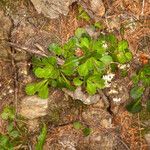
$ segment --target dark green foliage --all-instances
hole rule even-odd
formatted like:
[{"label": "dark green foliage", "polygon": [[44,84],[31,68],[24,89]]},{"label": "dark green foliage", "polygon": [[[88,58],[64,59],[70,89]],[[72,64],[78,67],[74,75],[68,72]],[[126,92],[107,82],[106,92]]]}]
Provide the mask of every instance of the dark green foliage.
[{"label": "dark green foliage", "polygon": [[44,124],[40,134],[38,138],[38,140],[35,146],[35,150],[43,150],[43,148],[46,138],[47,132],[47,128],[45,124]]},{"label": "dark green foliage", "polygon": [[78,130],[82,128],[84,126],[79,122],[77,121],[73,123],[73,127]]},{"label": "dark green foliage", "polygon": [[129,112],[134,113],[140,112],[142,109],[141,100],[139,99],[137,100],[132,100],[132,102],[127,105],[126,104],[126,108]]},{"label": "dark green foliage", "polygon": [[15,120],[15,111],[12,107],[8,106],[6,106],[3,110],[2,114],[1,115],[2,119],[8,122],[8,125],[6,129],[5,135],[1,133],[0,134],[0,149],[3,150],[14,150],[14,147],[18,145],[20,138],[20,131],[19,133],[18,128],[15,127],[14,118]]},{"label": "dark green foliage", "polygon": [[83,131],[82,129],[84,136],[88,136],[91,132],[91,129],[86,127],[85,129],[84,127]]},{"label": "dark green foliage", "polygon": [[88,136],[91,132],[91,129],[87,127],[86,127],[78,121],[77,121],[73,123],[73,127],[77,130],[81,130],[80,129],[82,130],[84,136]]},{"label": "dark green foliage", "polygon": [[[37,83],[28,84],[25,89],[26,93],[29,95],[33,95],[37,93],[41,98],[47,98],[49,91],[49,87],[54,87],[67,88],[70,90],[75,90],[78,86],[82,86],[88,93],[92,95],[96,93],[98,89],[105,89],[105,82],[102,78],[107,72],[107,71],[111,66],[114,62],[126,63],[132,59],[132,56],[128,49],[128,45],[127,41],[123,40],[118,42],[117,38],[112,34],[105,35],[101,35],[96,39],[92,39],[88,34],[84,28],[78,28],[75,32],[75,36],[69,39],[68,42],[61,46],[55,43],[51,44],[48,48],[52,56],[40,58],[33,58],[33,72],[37,78],[41,79],[41,81]],[[64,61],[63,65],[58,63],[58,58]]]},{"label": "dark green foliage", "polygon": [[[146,65],[138,71],[138,73],[133,76],[132,79],[132,80],[134,84],[133,88],[131,88],[130,93],[131,98],[133,99],[126,107],[129,112],[134,113],[140,112],[142,109],[142,103],[141,105],[142,96],[145,90],[149,85],[150,87],[150,65],[148,64]],[[150,111],[150,103],[148,99],[147,102],[147,111]]]}]

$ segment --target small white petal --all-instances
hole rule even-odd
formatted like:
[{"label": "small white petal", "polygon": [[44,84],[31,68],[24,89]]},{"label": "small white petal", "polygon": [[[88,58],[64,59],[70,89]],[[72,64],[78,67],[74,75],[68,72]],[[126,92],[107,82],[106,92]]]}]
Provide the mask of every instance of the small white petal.
[{"label": "small white petal", "polygon": [[120,102],[121,100],[121,98],[113,98],[113,101],[116,102]]}]

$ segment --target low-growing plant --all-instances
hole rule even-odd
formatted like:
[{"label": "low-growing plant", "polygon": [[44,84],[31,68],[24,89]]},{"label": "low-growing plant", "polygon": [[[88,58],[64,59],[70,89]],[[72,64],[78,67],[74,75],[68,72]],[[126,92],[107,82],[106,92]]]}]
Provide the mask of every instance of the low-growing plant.
[{"label": "low-growing plant", "polygon": [[77,121],[73,123],[73,127],[77,130],[82,130],[83,135],[86,136],[90,135],[91,131],[92,131],[91,128],[89,128],[84,125],[78,121]]},{"label": "low-growing plant", "polygon": [[6,106],[3,110],[2,114],[1,112],[1,117],[4,121],[6,124],[5,131],[4,133],[0,133],[0,150],[13,150],[17,147],[21,149],[22,147],[20,146],[25,146],[28,139],[27,135],[26,130],[25,124],[19,116],[18,117],[16,120],[15,111],[14,107],[10,106]]},{"label": "low-growing plant", "polygon": [[54,43],[50,44],[48,48],[49,52],[50,52],[51,56],[39,58],[33,58],[32,60],[33,68],[33,72],[40,81],[36,83],[31,83],[26,86],[25,90],[28,95],[33,95],[37,93],[41,98],[47,98],[49,91],[49,86],[51,87],[66,88],[70,90],[74,90],[80,86],[88,93],[92,95],[96,94],[99,89],[104,89],[106,86],[105,81],[102,76],[113,70],[114,66],[118,64],[118,63],[123,64],[128,63],[132,58],[132,54],[129,50],[128,43],[126,40],[117,41],[119,40],[111,33],[107,34],[101,34],[97,39],[93,39],[86,31],[84,28],[78,28],[75,32],[75,36],[70,38],[66,44],[61,45]]},{"label": "low-growing plant", "polygon": [[[139,70],[139,72],[132,77],[132,82],[133,80],[134,85],[131,89],[130,91],[130,95],[132,99],[132,100],[126,107],[129,112],[134,113],[140,112],[142,109],[142,97],[144,92],[146,88],[150,86],[150,65],[148,64],[143,67],[143,68]],[[150,99],[147,99],[147,105],[146,103],[147,111],[149,111],[150,113]]]},{"label": "low-growing plant", "polygon": [[45,143],[47,132],[47,128],[45,124],[44,124],[42,128],[41,132],[38,138],[38,140],[35,146],[35,150],[43,150],[44,143]]},{"label": "low-growing plant", "polygon": [[86,11],[81,7],[83,6],[78,6],[78,14],[77,18],[80,19],[82,19],[86,21],[90,21],[90,17]]},{"label": "low-growing plant", "polygon": [[15,117],[14,111],[15,112],[13,108],[9,106],[8,106],[6,107],[5,107],[1,115],[1,116],[3,120],[7,120],[8,121],[8,125],[6,131],[6,133],[4,134],[0,133],[0,148],[1,150],[5,150],[10,149],[8,150],[13,150],[16,145],[17,145],[19,140],[20,134],[16,128],[15,129],[15,125],[13,121]]}]

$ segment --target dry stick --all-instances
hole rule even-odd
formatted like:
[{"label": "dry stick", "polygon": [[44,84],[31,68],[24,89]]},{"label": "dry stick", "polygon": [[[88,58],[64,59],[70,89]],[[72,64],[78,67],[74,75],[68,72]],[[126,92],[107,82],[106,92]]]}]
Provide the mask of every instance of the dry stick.
[{"label": "dry stick", "polygon": [[10,42],[8,42],[9,45],[15,48],[15,50],[21,51],[22,50],[23,50],[30,53],[35,54],[46,57],[47,55],[47,53],[39,50],[33,49],[28,48],[23,46],[18,46],[20,45]]},{"label": "dry stick", "polygon": [[146,0],[143,0],[142,3],[142,8],[141,15],[145,14],[144,13],[145,1]]},{"label": "dry stick", "polygon": [[[40,50],[35,49],[31,49],[27,47],[21,46],[15,43],[9,42],[8,43],[9,45],[15,48],[15,50],[16,50],[21,52],[22,50],[27,52],[30,53],[38,55],[44,57],[52,56],[54,54],[48,55],[50,54],[46,53],[46,50],[43,49],[39,44],[35,44],[35,46]],[[59,65],[63,65],[64,64],[64,60],[63,60],[58,57],[56,58],[57,60],[57,64]]]},{"label": "dry stick", "polygon": [[15,116],[17,116],[18,110],[18,88],[17,75],[17,71],[16,66],[13,55],[14,53],[14,49],[12,52],[12,64],[14,68],[14,73],[15,71],[14,76],[14,98],[16,111],[15,112]]}]

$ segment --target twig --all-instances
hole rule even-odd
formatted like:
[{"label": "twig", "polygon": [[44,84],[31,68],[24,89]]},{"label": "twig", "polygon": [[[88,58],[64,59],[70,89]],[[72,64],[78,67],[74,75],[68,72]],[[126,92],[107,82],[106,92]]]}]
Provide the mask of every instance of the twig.
[{"label": "twig", "polygon": [[46,57],[47,55],[47,53],[40,50],[31,49],[27,47],[21,46],[17,44],[10,42],[8,42],[9,45],[15,48],[15,50],[21,51],[22,50],[23,50],[30,53],[35,54]]},{"label": "twig", "polygon": [[[53,56],[53,54],[50,54],[46,52],[47,51],[43,49],[41,45],[37,44],[34,45],[40,50],[35,49],[31,49],[28,47],[21,46],[17,44],[10,42],[8,42],[9,45],[15,48],[15,50],[20,51],[21,53],[22,50],[27,52],[30,53],[38,55],[44,57]],[[57,61],[58,66],[59,65],[62,65],[66,62],[64,60],[59,58],[60,57],[56,57]]]},{"label": "twig", "polygon": [[144,13],[145,1],[146,0],[143,0],[142,3],[142,8],[141,15],[145,14]]}]

